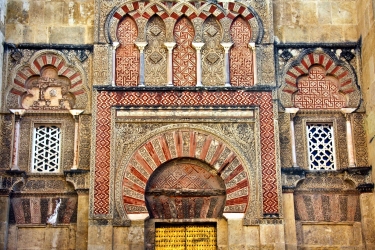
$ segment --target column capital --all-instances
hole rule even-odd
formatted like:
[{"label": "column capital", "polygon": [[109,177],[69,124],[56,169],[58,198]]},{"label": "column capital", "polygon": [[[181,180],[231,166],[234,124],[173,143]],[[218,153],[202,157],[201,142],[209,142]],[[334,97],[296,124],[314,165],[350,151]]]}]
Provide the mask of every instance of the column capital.
[{"label": "column capital", "polygon": [[140,53],[143,53],[144,48],[146,47],[148,43],[146,42],[135,42],[135,44],[138,48],[140,51]]},{"label": "column capital", "polygon": [[250,48],[254,51],[256,46],[254,42],[248,44]]},{"label": "column capital", "polygon": [[26,109],[9,109],[9,111],[17,116],[21,117],[26,113]]},{"label": "column capital", "polygon": [[169,52],[173,52],[172,51],[176,44],[175,42],[165,42],[164,44],[167,48]]},{"label": "column capital", "polygon": [[76,119],[80,114],[84,112],[84,110],[78,109],[73,109],[69,110],[70,114]]},{"label": "column capital", "polygon": [[226,54],[227,52],[228,54],[229,50],[233,44],[234,43],[228,42],[226,43],[221,43],[221,44],[224,48]]},{"label": "column capital", "polygon": [[285,108],[285,113],[289,113],[292,119],[293,117],[294,119],[294,117],[297,113],[299,110],[299,108]]},{"label": "column capital", "polygon": [[205,44],[200,42],[196,43],[198,42],[193,42],[192,45],[197,51],[200,51],[204,45]]},{"label": "column capital", "polygon": [[121,44],[118,42],[113,42],[112,45],[112,49],[114,50],[118,49],[116,48]]},{"label": "column capital", "polygon": [[341,111],[344,115],[346,119],[349,119],[351,113],[352,113],[357,109],[355,108],[341,108]]}]

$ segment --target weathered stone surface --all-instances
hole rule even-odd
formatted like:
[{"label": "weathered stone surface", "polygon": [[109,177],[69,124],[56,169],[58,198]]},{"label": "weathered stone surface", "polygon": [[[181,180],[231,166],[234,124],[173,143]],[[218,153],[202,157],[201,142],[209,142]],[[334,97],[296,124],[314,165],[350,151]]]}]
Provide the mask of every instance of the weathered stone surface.
[{"label": "weathered stone surface", "polygon": [[29,0],[23,1],[18,0],[9,2],[7,10],[7,18],[5,23],[6,27],[6,38],[8,42],[17,43],[36,43],[79,44],[93,43],[93,28],[94,20],[93,16],[94,4],[94,0],[72,1],[65,1],[61,0],[53,1],[39,1]]},{"label": "weathered stone surface", "polygon": [[299,1],[275,0],[274,3],[274,13],[276,13],[274,20],[275,30],[275,35],[283,42],[334,42],[357,41],[359,37],[357,33],[357,23],[356,0],[351,0],[339,3],[338,1],[334,0],[318,1],[320,0],[306,1],[297,0]]}]

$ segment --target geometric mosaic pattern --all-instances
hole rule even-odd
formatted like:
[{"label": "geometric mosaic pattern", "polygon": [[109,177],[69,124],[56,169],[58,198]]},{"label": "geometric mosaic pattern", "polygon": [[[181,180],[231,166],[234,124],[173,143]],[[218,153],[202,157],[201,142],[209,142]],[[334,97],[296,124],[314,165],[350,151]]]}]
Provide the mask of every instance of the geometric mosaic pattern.
[{"label": "geometric mosaic pattern", "polygon": [[120,45],[116,52],[116,86],[138,86],[139,68],[139,52],[134,43],[138,35],[137,28],[135,21],[131,17],[127,16],[122,20],[118,27],[117,31],[117,35]]},{"label": "geometric mosaic pattern", "polygon": [[230,50],[230,82],[232,86],[252,86],[254,81],[253,76],[253,53],[249,46],[249,42],[251,38],[251,32],[250,25],[241,17],[237,17],[233,22],[230,31],[233,44],[232,48]]},{"label": "geometric mosaic pattern", "polygon": [[[184,157],[199,159],[214,167],[225,183],[227,197],[225,211],[238,212],[245,212],[247,206],[249,194],[249,186],[247,174],[242,163],[237,155],[221,141],[208,134],[191,130],[176,130],[160,134],[149,140],[136,151],[130,159],[125,171],[124,188],[124,197],[125,207],[131,207],[136,211],[145,211],[144,194],[146,185],[152,173],[162,164],[173,159]],[[183,185],[182,189],[189,187],[209,190],[213,188],[208,182],[210,176],[206,176],[209,172],[204,175],[205,182],[199,181],[201,179],[193,175],[188,178],[195,178],[193,183],[188,179],[182,173],[177,184],[172,184],[172,180],[177,178],[178,171],[174,171],[172,179],[164,175],[162,179],[155,180],[151,180],[151,183],[158,183],[157,186],[164,186],[165,189],[170,185]],[[128,209],[128,213],[133,213]],[[193,171],[197,173],[198,169]],[[138,205],[138,209],[134,208]]]},{"label": "geometric mosaic pattern", "polygon": [[306,124],[307,136],[308,149],[309,167],[310,170],[335,170],[335,157],[334,136],[332,124]]},{"label": "geometric mosaic pattern", "polygon": [[174,30],[174,35],[176,43],[177,44],[173,51],[173,86],[196,86],[196,51],[192,46],[192,42],[194,38],[194,28],[190,21],[186,17],[182,17],[176,24]]},{"label": "geometric mosaic pattern", "polygon": [[55,126],[41,126],[34,128],[33,142],[32,165],[32,172],[49,173],[55,172],[59,172],[60,158],[60,147],[61,141],[60,132],[60,128]]},{"label": "geometric mosaic pattern", "polygon": [[338,109],[342,108],[346,106],[346,101],[344,96],[339,93],[338,86],[338,80],[333,77],[326,76],[326,71],[322,68],[318,66],[310,67],[308,76],[300,78],[297,84],[298,92],[293,95],[294,99],[294,106],[301,109]]},{"label": "geometric mosaic pattern", "polygon": [[206,91],[185,91],[181,92],[173,91],[118,91],[114,92],[106,91],[99,91],[97,97],[96,137],[95,140],[96,150],[95,157],[94,208],[94,215],[109,214],[109,195],[110,173],[110,158],[111,118],[111,112],[110,108],[113,106],[138,106],[142,105],[153,106],[183,106],[187,107],[202,106],[229,106],[254,105],[259,106],[261,147],[262,185],[263,207],[263,213],[272,214],[278,213],[278,192],[277,187],[276,164],[274,126],[272,92],[214,91],[216,92]]}]

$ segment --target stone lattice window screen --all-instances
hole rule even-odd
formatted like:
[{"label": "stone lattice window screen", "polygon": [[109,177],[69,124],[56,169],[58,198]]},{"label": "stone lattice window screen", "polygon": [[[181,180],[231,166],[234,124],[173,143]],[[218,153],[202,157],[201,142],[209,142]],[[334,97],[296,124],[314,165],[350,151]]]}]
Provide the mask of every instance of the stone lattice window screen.
[{"label": "stone lattice window screen", "polygon": [[53,125],[39,125],[34,128],[33,133],[33,138],[32,161],[32,172],[45,173],[56,173],[60,171],[61,140],[61,131],[60,127]]},{"label": "stone lattice window screen", "polygon": [[309,170],[336,170],[335,154],[334,137],[334,133],[332,124],[328,123],[306,123],[307,138],[308,154]]}]

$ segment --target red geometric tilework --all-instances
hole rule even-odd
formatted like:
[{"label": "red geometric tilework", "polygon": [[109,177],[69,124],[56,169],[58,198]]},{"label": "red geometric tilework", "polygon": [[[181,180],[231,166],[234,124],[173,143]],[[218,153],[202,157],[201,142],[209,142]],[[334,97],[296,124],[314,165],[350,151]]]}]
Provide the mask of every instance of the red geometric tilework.
[{"label": "red geometric tilework", "polygon": [[[109,190],[110,168],[110,154],[111,116],[110,107],[119,105],[134,106],[144,105],[151,106],[200,106],[204,105],[213,106],[232,106],[255,105],[259,106],[260,118],[261,153],[262,169],[263,199],[263,213],[273,214],[278,213],[278,201],[274,129],[272,93],[268,92],[218,91],[202,91],[198,92],[192,91],[177,92],[169,91],[138,92],[134,91],[124,92],[116,92],[102,91],[98,93],[97,100],[96,135],[96,142],[94,194],[94,214],[109,214]],[[160,139],[160,145],[167,143],[166,140]],[[173,152],[167,152],[164,157],[167,158]],[[143,184],[139,182],[138,186]]]},{"label": "red geometric tilework", "polygon": [[253,86],[253,54],[250,49],[248,44],[251,38],[251,32],[250,25],[241,17],[237,17],[233,22],[230,31],[233,43],[233,45],[230,51],[230,82],[232,86]]},{"label": "red geometric tilework", "polygon": [[174,78],[173,81],[174,86],[195,86],[196,82],[196,71],[195,67],[196,63],[196,54],[195,50],[192,46],[192,42],[194,38],[194,28],[190,21],[185,16],[176,23],[174,30],[174,35],[177,45],[173,51],[173,74]]},{"label": "red geometric tilework", "polygon": [[138,35],[137,28],[135,21],[130,17],[126,16],[124,20],[119,24],[117,31],[117,36],[120,46],[116,51],[116,86],[138,86],[139,66],[139,52],[134,43]]},{"label": "red geometric tilework", "polygon": [[334,77],[326,76],[326,70],[318,66],[314,66],[309,69],[309,75],[298,80],[298,92],[294,96],[294,106],[298,108],[305,109],[338,109],[342,108],[346,106],[346,101],[344,96],[339,93],[338,86],[338,80]]}]

